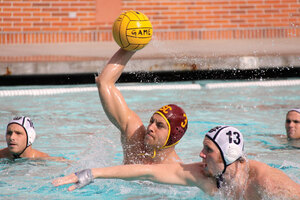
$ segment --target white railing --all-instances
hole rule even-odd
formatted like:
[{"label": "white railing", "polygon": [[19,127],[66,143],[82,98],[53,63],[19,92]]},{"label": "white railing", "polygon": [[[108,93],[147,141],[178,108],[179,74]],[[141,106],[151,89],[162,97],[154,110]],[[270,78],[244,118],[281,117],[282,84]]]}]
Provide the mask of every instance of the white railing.
[{"label": "white railing", "polygon": [[[97,91],[97,87],[79,87],[75,88],[60,88],[38,89],[34,89],[12,90],[0,90],[0,97],[11,96],[34,96],[47,95],[51,95],[69,93],[75,93],[84,92]],[[155,85],[133,86],[118,86],[119,91],[120,90],[128,90],[139,91],[160,90],[198,90],[202,87],[198,84],[175,84],[165,85],[159,84],[161,85]]]},{"label": "white railing", "polygon": [[[52,95],[70,93],[75,93],[86,92],[97,91],[97,87],[77,87],[75,88],[59,88],[37,89],[31,89],[9,90],[0,90],[0,97],[13,96],[31,96]],[[245,82],[215,83],[208,83],[204,85],[204,88],[209,89],[227,88],[248,87],[254,87],[252,86],[261,87],[270,87],[291,86],[300,85],[300,79],[296,80],[285,80],[263,81],[249,81]],[[131,86],[116,86],[120,90],[144,91],[157,90],[199,90],[202,88],[200,84],[159,84],[155,85],[151,85]]]}]

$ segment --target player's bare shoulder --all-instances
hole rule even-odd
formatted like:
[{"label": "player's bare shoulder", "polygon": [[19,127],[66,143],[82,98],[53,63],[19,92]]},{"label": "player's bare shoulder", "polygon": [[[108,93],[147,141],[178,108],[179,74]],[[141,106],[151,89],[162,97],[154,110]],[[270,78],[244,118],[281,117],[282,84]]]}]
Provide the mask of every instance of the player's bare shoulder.
[{"label": "player's bare shoulder", "polygon": [[0,158],[6,158],[10,155],[9,154],[8,148],[2,148],[4,149],[0,149]]}]

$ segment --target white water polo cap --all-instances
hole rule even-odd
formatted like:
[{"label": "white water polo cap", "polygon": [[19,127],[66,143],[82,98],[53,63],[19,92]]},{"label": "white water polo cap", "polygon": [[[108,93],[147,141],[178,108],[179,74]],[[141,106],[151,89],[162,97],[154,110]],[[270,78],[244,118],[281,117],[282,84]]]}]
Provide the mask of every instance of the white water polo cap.
[{"label": "white water polo cap", "polygon": [[225,167],[223,172],[225,172],[227,166],[234,162],[238,159],[243,156],[244,152],[244,145],[243,136],[238,129],[235,128],[230,126],[217,126],[206,133],[206,136],[215,143],[218,148],[219,148]]},{"label": "white water polo cap", "polygon": [[23,116],[19,117],[15,117],[8,123],[7,127],[11,124],[17,124],[23,127],[24,128],[27,135],[27,147],[33,144],[34,141],[36,137],[36,133],[32,122],[29,117]]},{"label": "white water polo cap", "polygon": [[298,109],[295,108],[290,110],[289,109],[288,113],[292,111],[298,112],[300,115],[300,108]]}]

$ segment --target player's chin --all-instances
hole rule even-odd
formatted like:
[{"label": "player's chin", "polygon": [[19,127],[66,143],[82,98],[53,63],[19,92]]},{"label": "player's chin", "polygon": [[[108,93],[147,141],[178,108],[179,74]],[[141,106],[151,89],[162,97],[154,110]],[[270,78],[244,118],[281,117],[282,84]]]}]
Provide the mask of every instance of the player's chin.
[{"label": "player's chin", "polygon": [[149,139],[145,138],[144,143],[146,146],[153,146],[153,141],[150,140],[152,139]]},{"label": "player's chin", "polygon": [[157,145],[153,139],[152,137],[147,137],[149,138],[146,137],[144,141],[144,144],[149,147],[154,148],[157,146]]},{"label": "player's chin", "polygon": [[149,144],[153,143],[154,139],[150,134],[146,134],[144,138],[144,140],[145,144]]},{"label": "player's chin", "polygon": [[8,146],[8,150],[9,149],[11,153],[18,153],[19,147],[18,149],[17,145],[13,145],[9,144]]},{"label": "player's chin", "polygon": [[292,134],[288,134],[288,138],[291,139],[300,139],[300,134],[296,134],[294,133]]},{"label": "player's chin", "polygon": [[294,138],[295,136],[295,135],[294,131],[288,131],[287,136],[290,138]]},{"label": "player's chin", "polygon": [[210,170],[209,170],[207,166],[203,168],[205,169],[203,170],[205,175],[209,176],[213,176],[213,172]]}]

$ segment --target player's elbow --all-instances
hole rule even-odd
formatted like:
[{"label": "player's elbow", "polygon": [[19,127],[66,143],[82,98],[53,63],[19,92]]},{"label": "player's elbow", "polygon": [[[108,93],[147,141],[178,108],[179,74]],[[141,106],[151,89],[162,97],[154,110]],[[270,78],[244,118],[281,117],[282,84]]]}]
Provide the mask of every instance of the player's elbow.
[{"label": "player's elbow", "polygon": [[145,167],[142,171],[141,173],[141,177],[140,175],[139,179],[144,180],[152,181],[156,182],[158,178],[155,173],[155,171],[154,171],[150,168]]},{"label": "player's elbow", "polygon": [[108,79],[100,75],[99,76],[95,78],[95,81],[97,85],[99,91],[101,92],[101,91],[103,92],[108,90],[108,92],[113,84],[111,81],[107,80]]},{"label": "player's elbow", "polygon": [[105,77],[100,74],[96,77],[95,76],[95,81],[98,87],[99,88],[100,88],[105,85],[105,83],[108,81],[105,81]]}]

